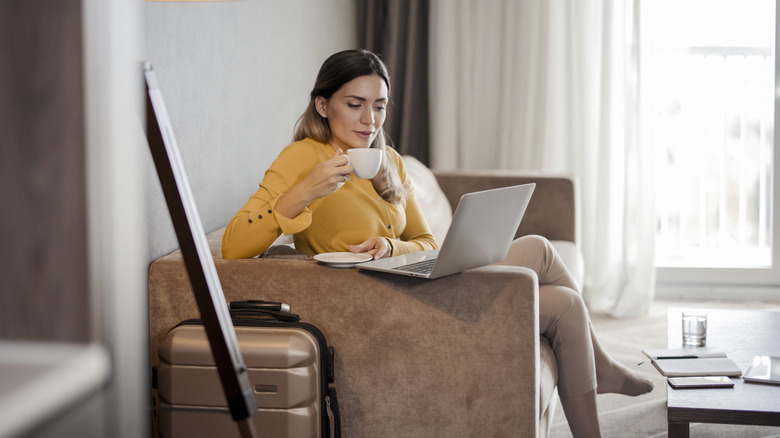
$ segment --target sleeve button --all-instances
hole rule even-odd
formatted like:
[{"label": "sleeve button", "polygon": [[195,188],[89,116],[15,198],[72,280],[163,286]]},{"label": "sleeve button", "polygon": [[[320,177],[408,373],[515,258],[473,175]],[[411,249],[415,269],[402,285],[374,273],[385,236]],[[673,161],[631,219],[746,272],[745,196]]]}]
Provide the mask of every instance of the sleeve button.
[{"label": "sleeve button", "polygon": [[389,229],[393,228],[392,227],[391,224],[388,224],[387,227]]},{"label": "sleeve button", "polygon": [[252,219],[251,218],[247,221],[250,223],[252,223]]},{"label": "sleeve button", "polygon": [[269,208],[267,211],[268,214],[271,214],[272,212],[271,208],[270,210]]},{"label": "sleeve button", "polygon": [[258,219],[262,219],[264,217],[262,215],[258,215]]}]

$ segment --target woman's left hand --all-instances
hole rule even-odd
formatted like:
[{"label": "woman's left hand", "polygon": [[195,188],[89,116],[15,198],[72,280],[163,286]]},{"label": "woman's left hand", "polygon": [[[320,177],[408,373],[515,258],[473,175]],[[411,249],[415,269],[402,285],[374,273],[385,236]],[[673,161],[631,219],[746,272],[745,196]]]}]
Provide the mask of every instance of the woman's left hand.
[{"label": "woman's left hand", "polygon": [[392,247],[387,239],[383,237],[373,237],[357,245],[351,245],[349,248],[352,253],[365,253],[371,255],[374,259],[378,259],[391,256],[392,254]]}]

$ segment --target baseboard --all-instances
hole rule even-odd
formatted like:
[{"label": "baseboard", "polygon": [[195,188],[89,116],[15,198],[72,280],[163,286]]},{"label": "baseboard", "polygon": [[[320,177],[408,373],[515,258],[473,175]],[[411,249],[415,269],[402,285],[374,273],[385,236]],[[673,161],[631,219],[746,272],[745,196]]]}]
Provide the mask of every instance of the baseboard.
[{"label": "baseboard", "polygon": [[676,284],[656,284],[655,293],[655,298],[670,299],[713,299],[736,300],[757,300],[780,301],[780,286],[740,285],[698,285]]}]

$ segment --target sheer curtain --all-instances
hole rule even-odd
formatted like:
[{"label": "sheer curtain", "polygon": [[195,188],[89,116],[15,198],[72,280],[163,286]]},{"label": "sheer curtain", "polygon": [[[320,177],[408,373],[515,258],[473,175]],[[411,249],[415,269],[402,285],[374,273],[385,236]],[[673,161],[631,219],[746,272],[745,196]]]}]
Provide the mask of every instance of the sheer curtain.
[{"label": "sheer curtain", "polygon": [[497,0],[486,2],[475,0],[432,0],[430,37],[431,79],[431,166],[437,169],[514,169],[573,175],[579,190],[580,224],[579,240],[587,266],[583,294],[591,311],[621,316],[645,314],[652,298],[655,279],[654,260],[654,213],[652,190],[652,152],[639,141],[641,106],[638,43],[638,0]]}]

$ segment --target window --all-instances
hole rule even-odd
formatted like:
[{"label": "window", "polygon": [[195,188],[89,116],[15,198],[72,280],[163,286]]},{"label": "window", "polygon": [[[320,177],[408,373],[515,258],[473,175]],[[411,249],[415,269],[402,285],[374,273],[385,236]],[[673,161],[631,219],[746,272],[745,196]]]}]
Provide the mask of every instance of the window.
[{"label": "window", "polygon": [[657,214],[656,264],[659,268],[659,281],[676,268],[675,278],[704,283],[711,279],[712,267],[723,273],[727,270],[741,270],[743,275],[730,271],[728,278],[737,282],[754,282],[756,270],[774,271],[773,219],[775,67],[775,0],[654,0],[642,4],[642,70],[645,138],[654,146]]}]

